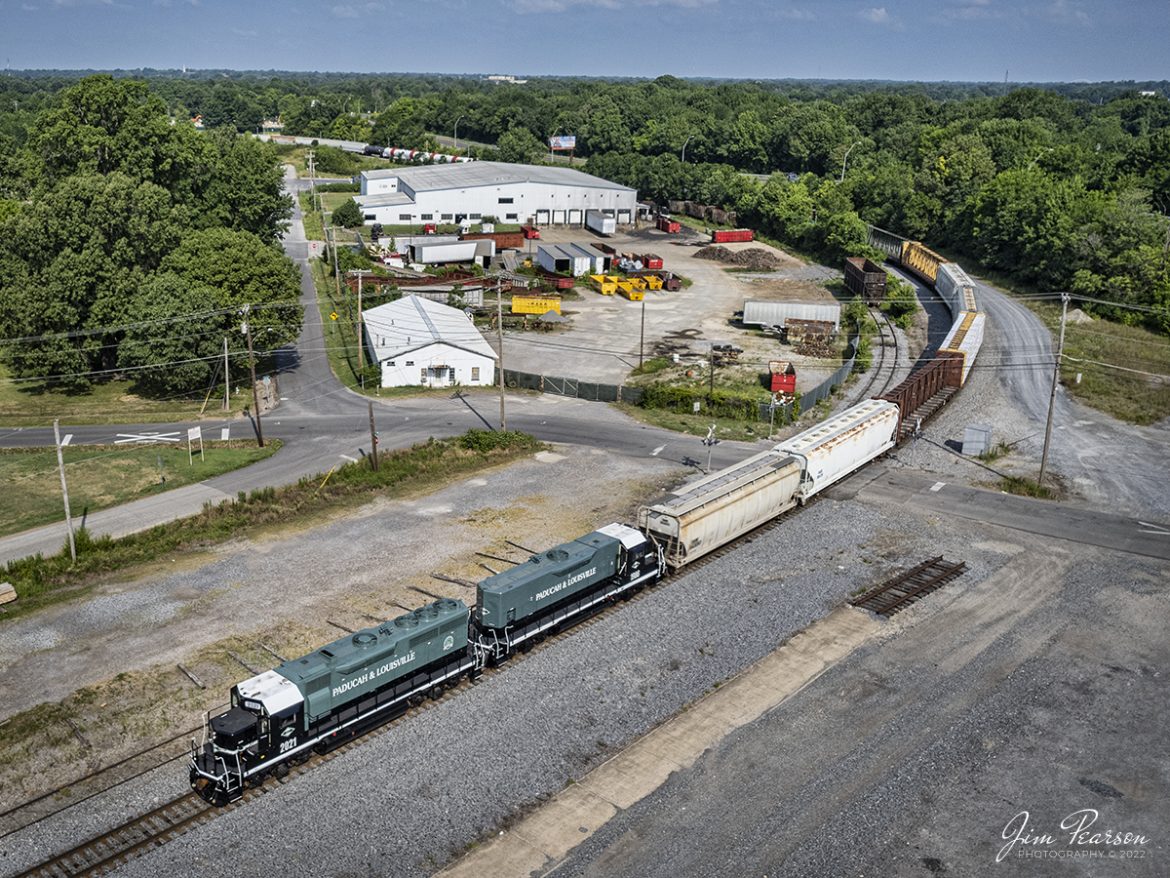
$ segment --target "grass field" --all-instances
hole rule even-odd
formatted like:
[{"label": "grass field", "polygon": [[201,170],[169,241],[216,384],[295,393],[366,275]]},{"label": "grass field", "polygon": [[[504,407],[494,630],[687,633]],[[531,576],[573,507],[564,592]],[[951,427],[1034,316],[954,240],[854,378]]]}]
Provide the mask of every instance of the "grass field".
[{"label": "grass field", "polygon": [[[261,449],[244,443],[207,443],[202,461],[197,453],[189,464],[187,449],[178,447],[68,446],[63,452],[71,509],[75,519],[96,511],[206,479],[268,457],[281,446],[278,440]],[[0,481],[6,488],[0,495],[0,535],[11,534],[61,519],[64,511],[55,449],[2,449],[0,453]]]},{"label": "grass field", "polygon": [[[42,426],[51,424],[54,418],[59,418],[65,425],[177,421],[197,418],[204,403],[204,395],[156,400],[145,398],[134,393],[134,381],[114,380],[93,386],[88,392],[75,394],[51,391],[41,382],[14,381],[6,369],[0,364],[0,422],[7,426]],[[206,411],[210,414],[222,417],[222,382],[211,394]],[[252,401],[241,395],[230,400],[232,412],[237,412]]]},{"label": "grass field", "polygon": [[[1170,416],[1170,374],[1170,337],[1141,328],[1096,319],[1089,323],[1066,323],[1065,358],[1061,372],[1062,382],[1070,394],[1087,404],[1119,419],[1138,424],[1150,424]],[[1060,310],[1058,306],[1028,302],[1030,306],[1053,331],[1054,336],[1059,333]]]}]

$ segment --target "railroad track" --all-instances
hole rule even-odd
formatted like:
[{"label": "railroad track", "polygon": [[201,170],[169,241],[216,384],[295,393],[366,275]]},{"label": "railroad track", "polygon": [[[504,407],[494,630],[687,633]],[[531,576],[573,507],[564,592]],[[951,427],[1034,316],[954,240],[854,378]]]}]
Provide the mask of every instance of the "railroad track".
[{"label": "railroad track", "polygon": [[965,562],[948,562],[941,556],[936,556],[861,594],[849,601],[852,606],[868,610],[883,616],[888,617],[912,604],[961,575],[967,568]]},{"label": "railroad track", "polygon": [[59,855],[21,874],[16,878],[72,878],[102,874],[183,833],[192,826],[209,818],[213,807],[191,792]]}]

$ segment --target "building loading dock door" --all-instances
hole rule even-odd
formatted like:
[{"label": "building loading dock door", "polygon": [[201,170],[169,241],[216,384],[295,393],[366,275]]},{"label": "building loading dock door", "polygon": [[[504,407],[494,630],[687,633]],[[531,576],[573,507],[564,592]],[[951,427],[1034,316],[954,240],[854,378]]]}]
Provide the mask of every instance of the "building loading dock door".
[{"label": "building loading dock door", "polygon": [[626,225],[631,223],[631,212],[628,210],[619,210],[617,214],[617,223],[620,224]]},{"label": "building loading dock door", "polygon": [[547,210],[536,210],[536,224],[540,226],[549,224],[550,216],[550,212]]},{"label": "building loading dock door", "polygon": [[424,385],[430,387],[443,387],[450,386],[454,383],[455,375],[455,368],[443,365],[435,366],[424,367],[422,377]]},{"label": "building loading dock door", "polygon": [[579,209],[570,209],[568,213],[568,221],[570,225],[578,226],[583,224],[583,212]]},{"label": "building loading dock door", "polygon": [[565,210],[554,210],[552,213],[552,224],[557,225],[565,225]]}]

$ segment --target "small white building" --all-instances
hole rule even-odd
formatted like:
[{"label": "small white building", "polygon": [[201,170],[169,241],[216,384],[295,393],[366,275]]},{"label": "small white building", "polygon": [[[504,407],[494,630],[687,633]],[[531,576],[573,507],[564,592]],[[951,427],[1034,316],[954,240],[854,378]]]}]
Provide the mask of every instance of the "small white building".
[{"label": "small white building", "polygon": [[472,386],[492,386],[495,382],[496,354],[464,312],[446,305],[412,295],[363,311],[366,344],[372,361],[381,365],[382,387],[415,386],[440,387],[457,385]]},{"label": "small white building", "polygon": [[396,225],[479,223],[484,216],[493,216],[502,223],[534,223],[541,226],[554,225],[583,226],[586,211],[595,210],[608,217],[613,217],[618,225],[630,225],[634,220],[637,203],[635,190],[570,168],[479,161],[470,163],[362,171],[360,179],[360,193],[356,198],[366,222]]},{"label": "small white building", "polygon": [[576,277],[591,273],[598,273],[605,270],[606,255],[599,251],[573,243],[557,245],[549,244],[537,246],[537,263],[547,271],[555,273],[567,273]]}]

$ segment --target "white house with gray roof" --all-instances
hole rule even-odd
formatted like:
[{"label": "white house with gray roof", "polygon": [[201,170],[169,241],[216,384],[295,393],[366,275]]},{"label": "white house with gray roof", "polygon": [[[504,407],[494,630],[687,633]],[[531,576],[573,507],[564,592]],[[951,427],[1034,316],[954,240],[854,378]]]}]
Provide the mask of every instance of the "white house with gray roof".
[{"label": "white house with gray roof", "polygon": [[533,223],[540,226],[555,225],[583,226],[586,210],[598,210],[625,226],[633,222],[636,209],[636,190],[569,168],[478,161],[461,164],[363,171],[360,180],[360,194],[356,198],[366,222],[387,225],[417,225],[430,222],[439,223],[480,222],[484,216],[494,217],[501,223]]},{"label": "white house with gray roof", "polygon": [[371,361],[381,365],[382,387],[413,386],[443,387],[448,386],[492,386],[495,381],[496,354],[463,311],[416,296],[407,297],[362,311],[365,337]]}]

